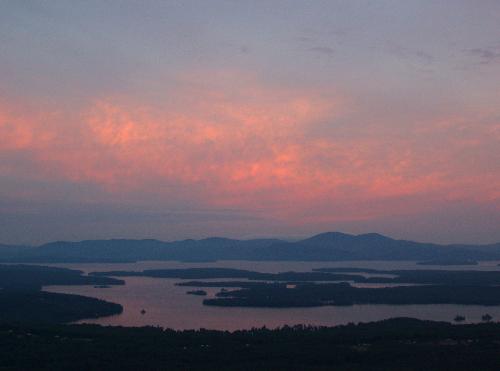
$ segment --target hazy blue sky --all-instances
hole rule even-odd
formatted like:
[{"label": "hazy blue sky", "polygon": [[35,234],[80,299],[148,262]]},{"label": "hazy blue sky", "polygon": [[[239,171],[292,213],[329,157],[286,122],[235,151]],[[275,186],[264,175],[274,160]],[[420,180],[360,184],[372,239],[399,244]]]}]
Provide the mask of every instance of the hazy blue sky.
[{"label": "hazy blue sky", "polygon": [[0,242],[33,244],[60,239],[73,240],[116,237],[174,239],[219,235],[246,238],[260,236],[303,236],[331,230],[359,233],[374,231],[401,238],[440,242],[500,242],[500,1],[492,1],[125,1],[42,1],[0,0]]}]

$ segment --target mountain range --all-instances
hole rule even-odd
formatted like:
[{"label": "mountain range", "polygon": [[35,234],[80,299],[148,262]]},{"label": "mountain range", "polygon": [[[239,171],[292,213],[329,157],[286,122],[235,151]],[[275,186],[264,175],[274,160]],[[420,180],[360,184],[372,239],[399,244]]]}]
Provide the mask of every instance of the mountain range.
[{"label": "mountain range", "polygon": [[331,261],[354,260],[414,260],[421,261],[446,260],[451,261],[478,260],[500,260],[500,243],[485,245],[467,245],[463,244],[443,245],[394,239],[375,233],[354,235],[337,232],[327,232],[305,239],[293,242],[276,239],[263,239],[241,240],[215,237],[198,240],[189,239],[180,241],[168,242],[150,239],[144,240],[121,239],[99,240],[88,240],[77,242],[54,242],[35,247],[23,246],[0,245],[0,262],[60,263],[65,262],[131,262],[147,260],[171,260],[197,262],[223,260],[288,261]]}]

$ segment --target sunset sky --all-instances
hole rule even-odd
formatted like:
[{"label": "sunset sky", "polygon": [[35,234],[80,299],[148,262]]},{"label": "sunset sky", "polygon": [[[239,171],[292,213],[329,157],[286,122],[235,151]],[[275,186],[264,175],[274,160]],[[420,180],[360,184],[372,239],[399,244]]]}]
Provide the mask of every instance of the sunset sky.
[{"label": "sunset sky", "polygon": [[297,238],[324,231],[377,232],[399,238],[445,243],[487,243],[500,241],[500,4],[499,0],[359,1],[44,1],[0,0],[0,243],[37,244],[50,241],[107,238],[155,238],[165,240],[219,236],[246,238],[271,236]]}]

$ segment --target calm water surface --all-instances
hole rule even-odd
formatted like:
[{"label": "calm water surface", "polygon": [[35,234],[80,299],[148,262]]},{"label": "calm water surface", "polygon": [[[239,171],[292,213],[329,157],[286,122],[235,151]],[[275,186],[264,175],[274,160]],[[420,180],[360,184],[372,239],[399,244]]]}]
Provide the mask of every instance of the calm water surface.
[{"label": "calm water surface", "polygon": [[[202,306],[203,297],[185,294],[194,288],[175,286],[181,279],[174,279],[139,277],[125,277],[126,285],[107,288],[95,288],[91,286],[49,286],[44,288],[46,291],[77,294],[94,297],[122,304],[124,308],[123,314],[79,322],[86,323],[95,323],[105,325],[134,326],[143,326],[147,325],[178,329],[195,329],[200,328],[232,330],[266,326],[272,328],[284,325],[305,324],[330,326],[352,322],[365,322],[403,316],[424,319],[450,321],[458,314],[466,316],[468,322],[478,322],[483,314],[488,313],[500,321],[500,306],[491,307],[481,306],[446,305],[358,305],[343,307],[330,306],[310,308],[239,308]],[[482,262],[476,266],[421,266],[413,262],[361,261],[339,262],[270,262],[223,261],[210,263],[154,262],[144,262],[121,264],[53,264],[58,266],[81,270],[85,272],[115,270],[128,270],[139,271],[147,269],[203,267],[222,267],[244,269],[274,273],[288,271],[309,271],[314,268],[331,267],[353,267],[377,269],[405,269],[500,270],[496,262]],[[212,297],[220,288],[202,288]],[[141,314],[143,308],[147,313]]]}]

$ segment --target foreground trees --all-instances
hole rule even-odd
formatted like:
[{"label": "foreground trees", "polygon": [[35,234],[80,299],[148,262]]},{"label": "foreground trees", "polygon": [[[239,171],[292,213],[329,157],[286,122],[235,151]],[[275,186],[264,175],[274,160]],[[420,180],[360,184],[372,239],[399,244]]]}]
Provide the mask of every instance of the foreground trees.
[{"label": "foreground trees", "polygon": [[353,370],[497,370],[500,363],[500,323],[486,323],[471,325],[458,325],[401,318],[366,324],[341,326],[330,328],[317,328],[301,326],[285,327],[276,330],[258,329],[230,332],[204,330],[176,331],[151,327],[137,328],[103,327],[95,325],[27,325],[0,324],[0,369],[17,370],[188,370]]}]

